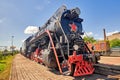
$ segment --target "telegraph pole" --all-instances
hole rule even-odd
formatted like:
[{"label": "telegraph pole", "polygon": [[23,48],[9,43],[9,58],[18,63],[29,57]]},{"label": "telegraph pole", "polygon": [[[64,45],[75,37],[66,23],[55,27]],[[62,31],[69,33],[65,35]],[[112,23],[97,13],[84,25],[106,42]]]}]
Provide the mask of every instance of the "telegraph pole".
[{"label": "telegraph pole", "polygon": [[12,39],[11,44],[12,54],[13,56],[13,40],[14,36],[11,36]]}]

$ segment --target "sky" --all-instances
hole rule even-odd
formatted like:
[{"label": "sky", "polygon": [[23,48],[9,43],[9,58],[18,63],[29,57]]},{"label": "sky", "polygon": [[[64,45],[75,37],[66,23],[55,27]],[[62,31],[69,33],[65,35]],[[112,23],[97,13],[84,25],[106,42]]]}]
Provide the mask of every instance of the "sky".
[{"label": "sky", "polygon": [[89,35],[93,36],[96,39],[102,39],[103,37],[103,28],[105,28],[108,36],[109,35],[112,33],[120,31],[120,0],[0,0],[0,46],[10,46],[11,44],[11,40],[13,35],[14,36],[13,40],[13,44],[17,47],[18,50],[22,45],[22,41],[26,39],[31,34],[25,34],[24,32],[28,26],[42,26],[54,13],[60,6],[65,5],[66,5],[68,9],[70,9],[76,7],[80,8],[81,12],[80,17],[81,18],[84,20],[82,23],[84,31]]}]

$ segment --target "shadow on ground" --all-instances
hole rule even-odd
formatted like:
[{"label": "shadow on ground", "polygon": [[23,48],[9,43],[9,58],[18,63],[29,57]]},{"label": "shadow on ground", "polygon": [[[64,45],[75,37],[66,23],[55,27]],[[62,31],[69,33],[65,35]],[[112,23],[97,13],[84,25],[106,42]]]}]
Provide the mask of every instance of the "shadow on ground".
[{"label": "shadow on ground", "polygon": [[[117,79],[108,78],[107,76],[94,73],[95,74],[84,76],[77,77],[69,76],[71,77],[75,78],[72,80],[119,80]],[[54,69],[50,69],[49,67],[49,71],[50,71],[55,74],[58,75],[62,75],[59,73],[60,72]],[[65,74],[63,77],[66,76]]]}]

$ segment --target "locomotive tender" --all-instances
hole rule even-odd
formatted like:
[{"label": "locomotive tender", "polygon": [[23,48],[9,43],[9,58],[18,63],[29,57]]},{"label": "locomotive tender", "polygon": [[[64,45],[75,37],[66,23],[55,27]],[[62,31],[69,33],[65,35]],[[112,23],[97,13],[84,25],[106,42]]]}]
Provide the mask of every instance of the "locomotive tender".
[{"label": "locomotive tender", "polygon": [[78,8],[76,8],[68,10],[66,7],[67,6],[63,6],[59,8],[55,13],[43,26],[39,28],[39,31],[35,34],[31,36],[24,41],[23,46],[21,52],[24,55],[29,58],[47,66],[51,68],[54,68],[59,70],[61,74],[69,74],[75,76],[80,76],[92,74],[94,71],[93,63],[94,64],[97,60],[98,62],[98,56],[97,56],[91,52],[85,43],[81,36],[81,35],[85,34],[82,31],[82,23],[83,19],[79,18],[80,13],[80,9]]}]

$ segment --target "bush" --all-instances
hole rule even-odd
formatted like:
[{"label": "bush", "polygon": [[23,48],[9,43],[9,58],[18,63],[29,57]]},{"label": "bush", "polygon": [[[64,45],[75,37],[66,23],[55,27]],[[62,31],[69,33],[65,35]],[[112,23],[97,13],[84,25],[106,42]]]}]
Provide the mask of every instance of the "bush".
[{"label": "bush", "polygon": [[88,42],[93,43],[97,41],[92,37],[85,37],[83,38],[85,42]]},{"label": "bush", "polygon": [[110,47],[120,47],[120,39],[114,39],[110,41]]}]

